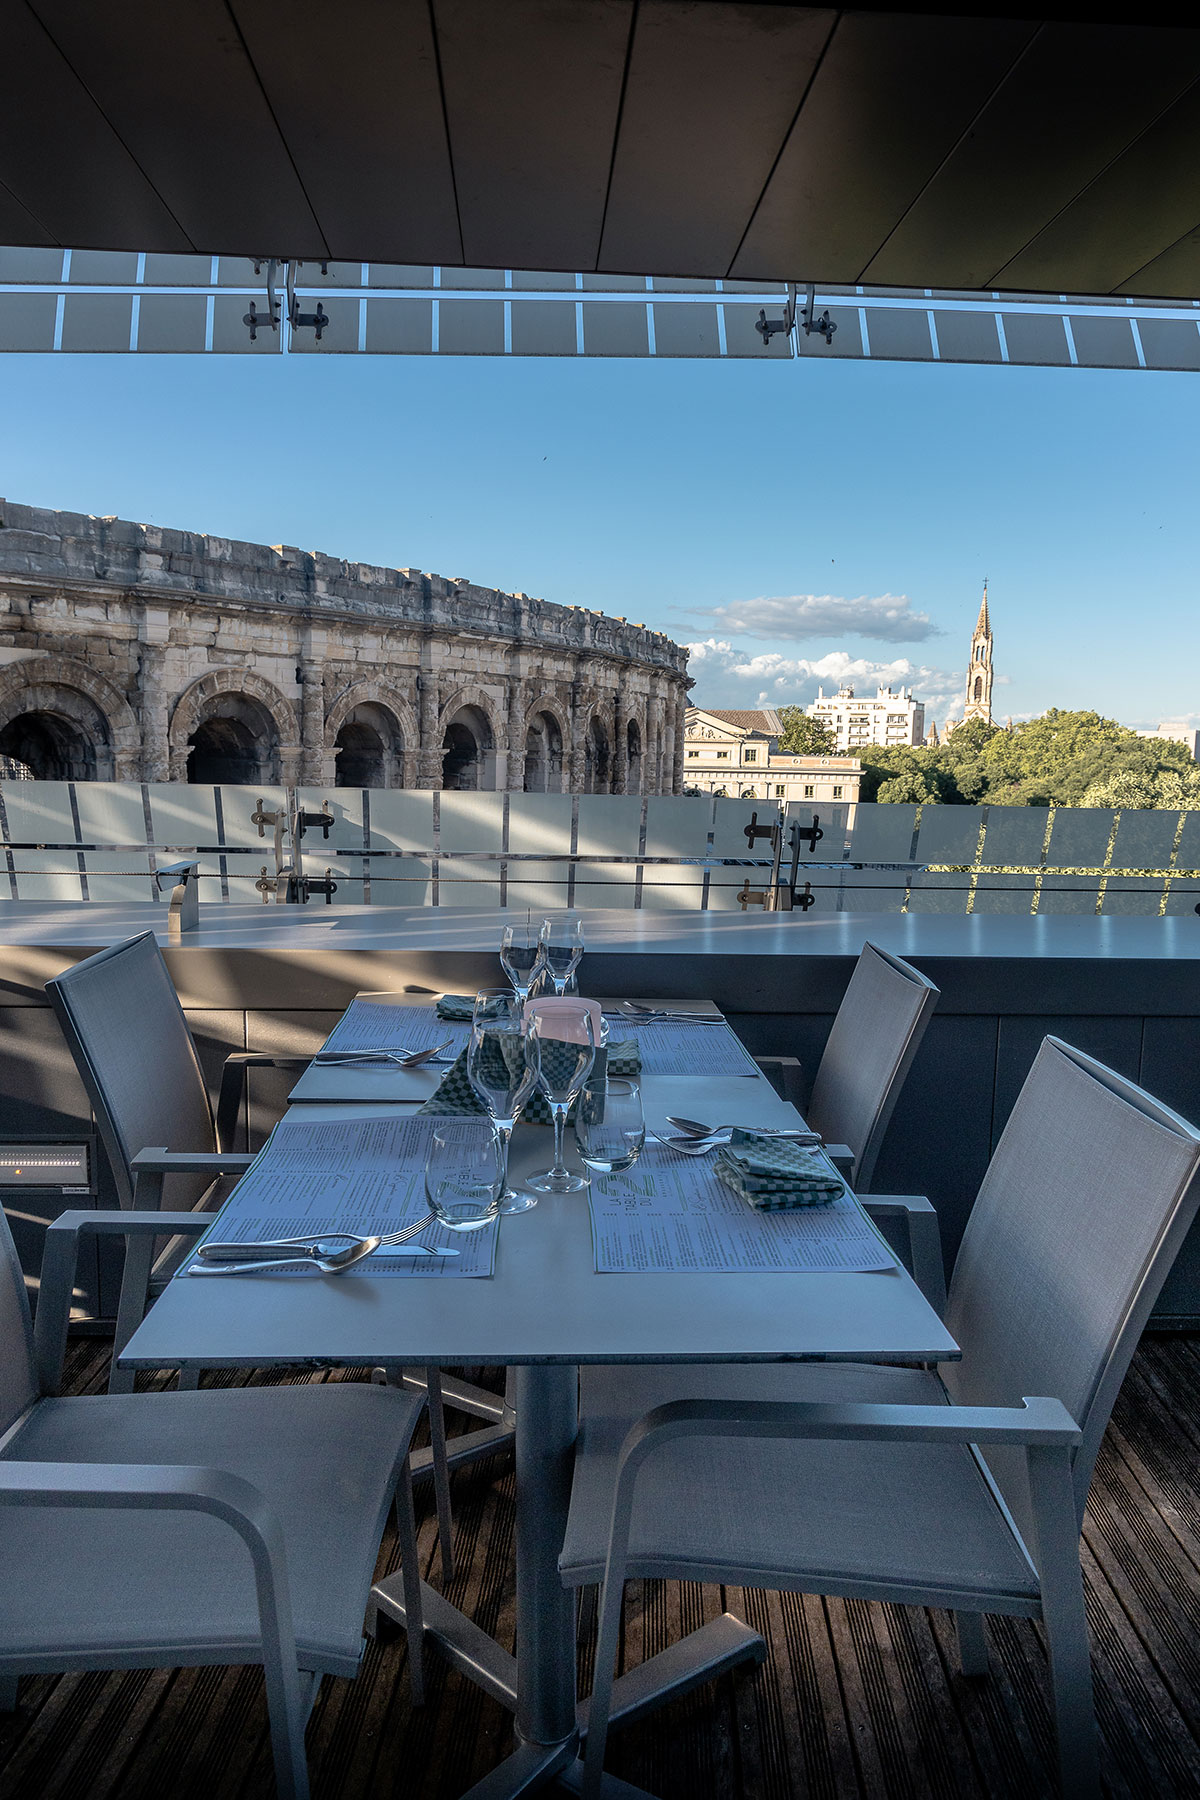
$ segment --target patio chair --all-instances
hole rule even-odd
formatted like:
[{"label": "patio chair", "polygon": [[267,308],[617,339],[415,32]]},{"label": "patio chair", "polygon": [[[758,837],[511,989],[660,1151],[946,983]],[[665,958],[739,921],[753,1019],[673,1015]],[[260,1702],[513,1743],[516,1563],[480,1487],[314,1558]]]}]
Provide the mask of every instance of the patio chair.
[{"label": "patio chair", "polygon": [[[840,1171],[859,1194],[870,1192],[877,1157],[897,1102],[939,996],[939,989],[912,965],[869,942],[864,945],[840,1005],[819,1065],[805,1112],[807,1123],[820,1134]],[[764,1067],[781,1059],[759,1058]]]},{"label": "patio chair", "polygon": [[[280,1800],[307,1800],[304,1726],[322,1674],[353,1677],[360,1663],[364,1614],[387,1510],[394,1498],[408,1607],[422,1604],[407,1453],[423,1399],[394,1388],[354,1383],[57,1398],[79,1235],[108,1226],[148,1237],[193,1216],[153,1212],[67,1214],[49,1229],[35,1335],[9,1226],[0,1213],[0,1710],[15,1710],[22,1674],[80,1670],[262,1663]],[[415,1701],[422,1699],[420,1610],[407,1613],[410,1677]]]},{"label": "patio chair", "polygon": [[[212,1212],[229,1191],[221,1178],[243,1174],[255,1157],[231,1150],[250,1068],[305,1068],[308,1056],[237,1052],[225,1058],[215,1118],[195,1045],[167,965],[152,931],[95,954],[45,984],[95,1115],[122,1208]],[[118,1368],[118,1358],[144,1316],[147,1303],[187,1255],[189,1232],[165,1234],[128,1233],[109,1381],[109,1393],[133,1393],[133,1372]],[[442,1393],[438,1376],[421,1370],[402,1383],[428,1398],[431,1448],[417,1453],[418,1470],[434,1480],[444,1574],[453,1574],[452,1532]],[[180,1375],[180,1386],[195,1386],[199,1375],[194,1371]]]},{"label": "patio chair", "polygon": [[1091,1676],[1079,1556],[1079,1533],[1098,1446],[1138,1338],[1200,1200],[1200,1133],[1134,1085],[1052,1037],[1045,1039],[981,1185],[956,1264],[945,1318],[964,1355],[940,1372],[862,1365],[604,1369],[598,1382],[583,1371],[581,1432],[561,1570],[568,1586],[604,1580],[584,1794],[599,1793],[624,1581],[633,1577],[696,1580],[949,1608],[957,1613],[963,1673],[987,1673],[984,1613],[1040,1618],[1046,1631],[1063,1793],[1094,1795],[1098,1782]]}]

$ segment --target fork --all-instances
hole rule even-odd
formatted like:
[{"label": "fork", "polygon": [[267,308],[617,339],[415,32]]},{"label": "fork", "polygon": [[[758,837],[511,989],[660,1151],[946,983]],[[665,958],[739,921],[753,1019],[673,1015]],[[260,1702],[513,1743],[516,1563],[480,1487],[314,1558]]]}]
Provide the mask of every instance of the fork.
[{"label": "fork", "polygon": [[[394,1233],[377,1237],[335,1230],[296,1237],[248,1242],[207,1242],[198,1247],[197,1258],[215,1265],[243,1259],[256,1263],[273,1261],[277,1252],[281,1261],[319,1260],[326,1244],[335,1239],[342,1239],[349,1247],[372,1243],[373,1251],[381,1247],[399,1245],[414,1237],[435,1221],[435,1213],[430,1213]],[[457,1252],[433,1252],[428,1254],[457,1254]],[[339,1256],[345,1252],[330,1253]]]},{"label": "fork", "polygon": [[390,1064],[409,1069],[432,1063],[446,1064],[455,1059],[442,1056],[440,1052],[448,1048],[454,1040],[447,1040],[440,1045],[416,1052],[399,1049],[389,1049],[318,1052],[313,1060],[323,1066],[331,1066],[379,1063]]}]

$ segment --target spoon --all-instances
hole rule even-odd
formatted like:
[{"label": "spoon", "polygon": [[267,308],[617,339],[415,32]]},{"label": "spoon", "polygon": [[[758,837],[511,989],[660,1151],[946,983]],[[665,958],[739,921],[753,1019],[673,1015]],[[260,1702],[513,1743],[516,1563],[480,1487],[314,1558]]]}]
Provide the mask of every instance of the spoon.
[{"label": "spoon", "polygon": [[726,1023],[721,1015],[703,1014],[646,1007],[632,1002],[619,1002],[619,1014],[644,1023],[673,1021],[688,1022],[711,1025],[722,1025]]},{"label": "spoon", "polygon": [[[197,1253],[198,1261],[190,1273],[225,1273],[274,1268],[299,1263],[314,1264],[324,1272],[335,1273],[352,1266],[381,1247],[402,1244],[433,1222],[435,1214],[428,1215],[393,1234],[365,1236],[333,1231],[318,1238],[274,1240],[248,1244],[210,1242],[201,1246]],[[400,1253],[419,1253],[437,1256],[458,1255],[454,1249],[430,1249],[424,1246],[414,1246],[412,1251]],[[341,1237],[350,1240],[343,1249],[324,1254],[328,1240]]]},{"label": "spoon", "polygon": [[805,1144],[818,1145],[823,1141],[819,1134],[805,1129],[798,1129],[725,1124],[709,1126],[698,1121],[675,1115],[667,1115],[667,1123],[688,1136],[695,1138],[706,1138],[737,1129],[750,1130],[759,1135],[774,1136]]}]

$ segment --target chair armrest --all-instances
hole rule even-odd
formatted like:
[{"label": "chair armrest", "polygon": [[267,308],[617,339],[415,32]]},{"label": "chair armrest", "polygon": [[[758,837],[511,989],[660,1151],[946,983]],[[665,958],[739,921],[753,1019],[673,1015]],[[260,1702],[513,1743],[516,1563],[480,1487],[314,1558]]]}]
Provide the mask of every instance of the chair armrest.
[{"label": "chair armrest", "polygon": [[232,1142],[236,1131],[237,1118],[245,1093],[247,1071],[253,1067],[305,1068],[311,1060],[311,1055],[240,1052],[227,1055],[223,1066],[215,1122],[218,1145],[224,1146]]},{"label": "chair armrest", "polygon": [[214,1178],[222,1174],[244,1173],[254,1161],[254,1154],[230,1151],[204,1152],[170,1152],[164,1147],[150,1147],[141,1149],[131,1160],[130,1166],[134,1184],[134,1202],[138,1210],[149,1210],[161,1203],[164,1176],[168,1174],[209,1174]]},{"label": "chair armrest", "polygon": [[40,1506],[206,1513],[229,1526],[248,1547],[254,1569],[265,1670],[269,1687],[280,1680],[295,1682],[296,1651],[284,1537],[279,1519],[261,1492],[246,1479],[230,1472],[200,1466],[30,1462],[0,1459],[0,1506]]},{"label": "chair armrest", "polygon": [[[802,1085],[802,1066],[798,1059],[792,1056],[756,1055],[753,1060],[772,1080],[772,1084],[784,1099],[799,1107]],[[778,1080],[772,1079],[771,1070],[778,1071]]]},{"label": "chair armrest", "polygon": [[125,1234],[130,1251],[136,1242],[145,1246],[144,1256],[127,1253],[121,1298],[121,1315],[126,1311],[126,1288],[132,1295],[140,1283],[140,1308],[144,1311],[154,1239],[166,1233],[200,1235],[214,1222],[211,1214],[153,1211],[80,1211],[65,1212],[48,1226],[45,1238],[34,1327],[35,1355],[40,1389],[45,1396],[59,1392],[77,1264],[79,1237],[83,1231],[106,1235]]},{"label": "chair armrest", "polygon": [[760,1438],[836,1439],[851,1441],[915,1441],[1074,1447],[1082,1441],[1082,1430],[1056,1397],[1023,1397],[1020,1407],[752,1401],[690,1400],[671,1402],[651,1410],[631,1428],[620,1453],[621,1466],[645,1446],[687,1436]]},{"label": "chair armrest", "polygon": [[906,1222],[911,1270],[914,1280],[939,1317],[943,1314],[946,1302],[946,1285],[938,1214],[927,1198],[914,1196],[872,1195],[857,1197],[863,1209],[871,1218],[902,1217]]},{"label": "chair armrest", "polygon": [[847,1145],[826,1143],[823,1147],[825,1154],[843,1179],[852,1185],[855,1159],[854,1154]]}]

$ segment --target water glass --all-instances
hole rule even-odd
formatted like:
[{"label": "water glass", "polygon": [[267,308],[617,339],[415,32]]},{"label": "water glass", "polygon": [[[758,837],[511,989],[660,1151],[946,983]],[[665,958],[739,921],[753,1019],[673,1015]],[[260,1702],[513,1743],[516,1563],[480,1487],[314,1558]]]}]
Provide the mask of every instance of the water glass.
[{"label": "water glass", "polygon": [[544,971],[543,949],[540,929],[528,921],[523,924],[506,924],[502,931],[500,954],[502,968],[518,1000],[524,1003],[536,987]]},{"label": "water glass", "polygon": [[456,1119],[439,1120],[431,1132],[425,1167],[425,1186],[430,1209],[443,1227],[452,1231],[472,1231],[490,1224],[497,1215],[504,1182],[504,1153],[491,1121]]},{"label": "water glass", "polygon": [[553,984],[556,997],[565,995],[578,967],[584,948],[584,932],[582,919],[578,915],[564,913],[548,915],[543,921],[540,934],[543,964]]},{"label": "water glass", "polygon": [[[506,1185],[509,1148],[512,1132],[522,1110],[537,1086],[536,1072],[526,1060],[521,1002],[509,988],[480,989],[476,994],[467,1058],[467,1072],[473,1090],[490,1115],[503,1149]],[[537,1204],[535,1195],[505,1186],[498,1208],[502,1214],[527,1210]]]},{"label": "water glass", "polygon": [[571,1173],[564,1164],[564,1133],[568,1109],[585,1084],[594,1064],[594,1042],[591,1015],[586,1006],[541,1011],[535,1001],[528,1010],[525,1033],[526,1057],[551,1108],[554,1126],[554,1167],[529,1177],[526,1185],[540,1192],[567,1193],[587,1187],[589,1178]]},{"label": "water glass", "polygon": [[644,1147],[645,1123],[638,1083],[623,1079],[612,1080],[589,1082],[580,1093],[575,1115],[575,1133],[581,1158],[589,1169],[602,1174],[616,1173],[631,1167]]}]

